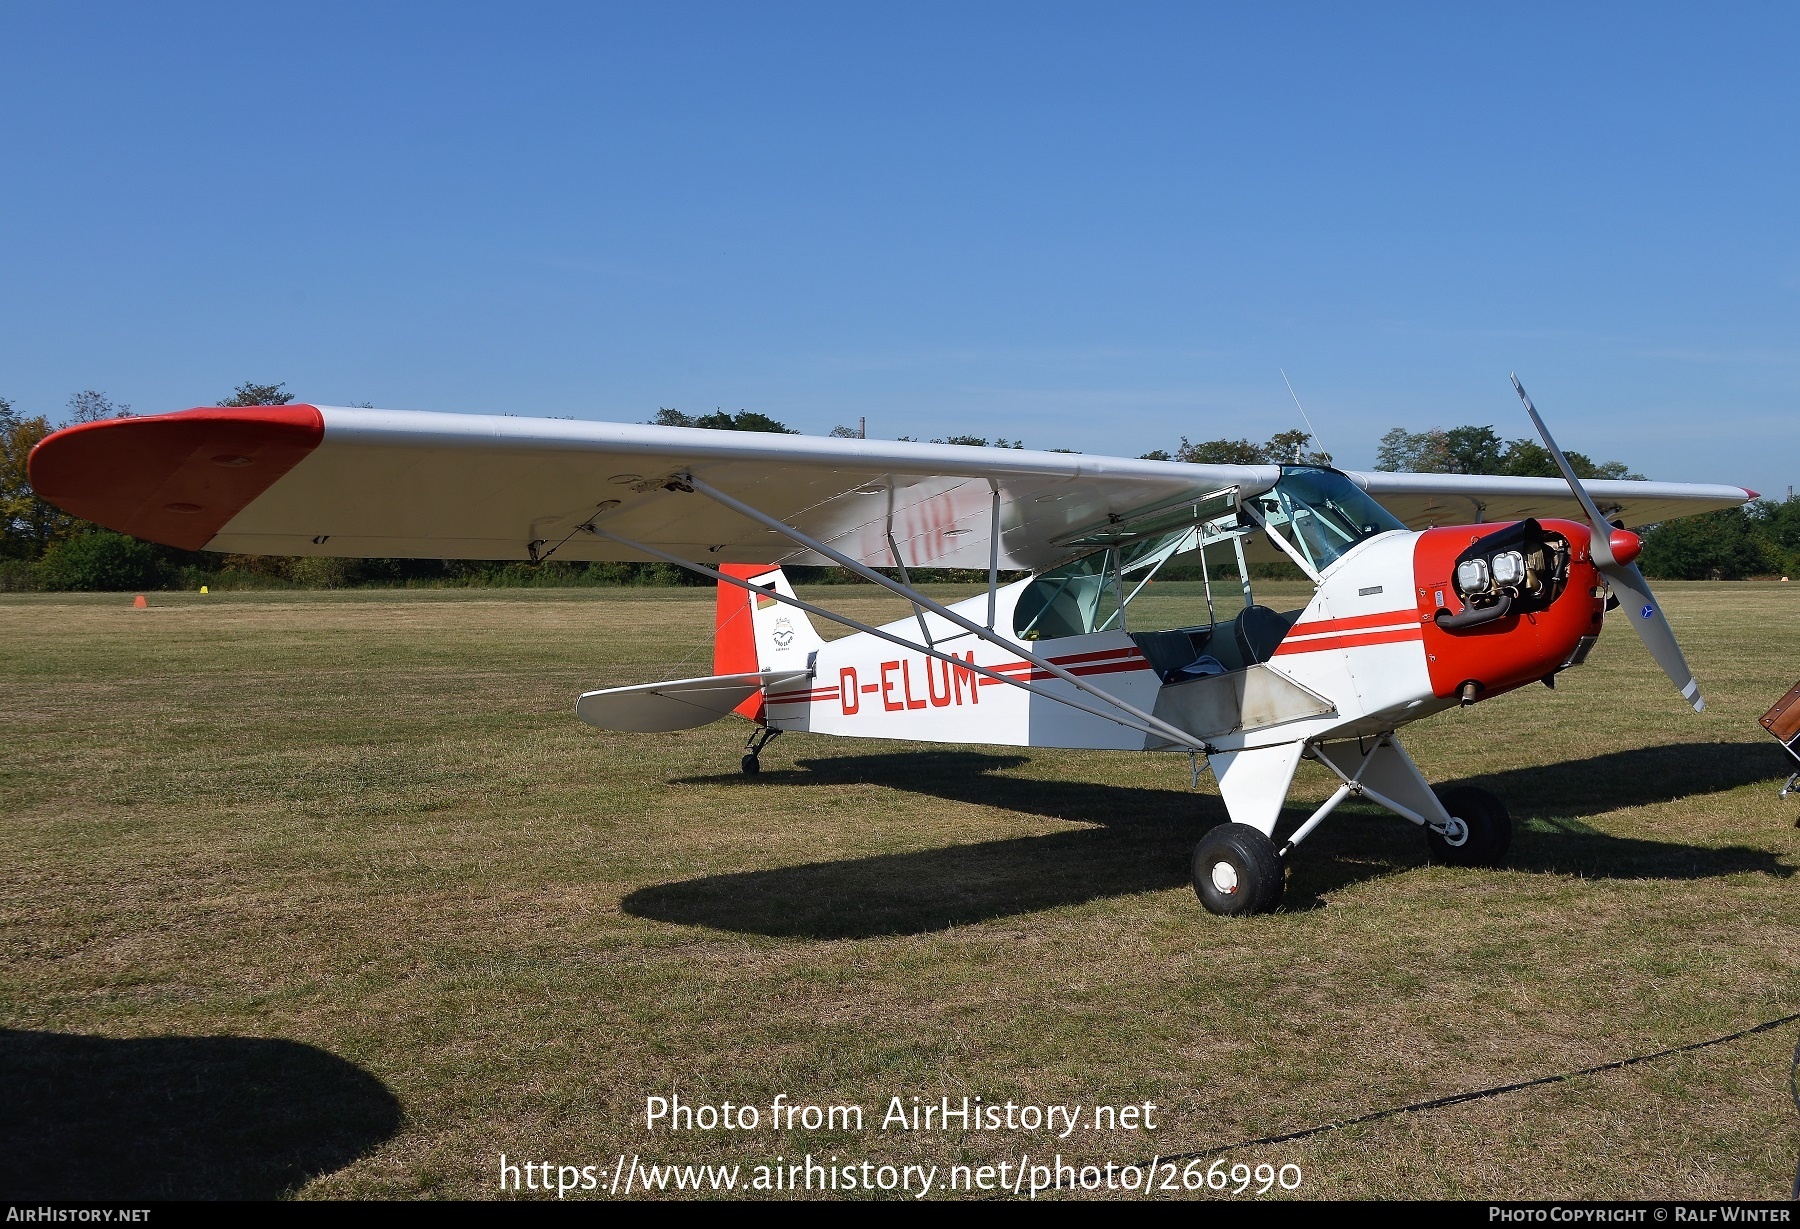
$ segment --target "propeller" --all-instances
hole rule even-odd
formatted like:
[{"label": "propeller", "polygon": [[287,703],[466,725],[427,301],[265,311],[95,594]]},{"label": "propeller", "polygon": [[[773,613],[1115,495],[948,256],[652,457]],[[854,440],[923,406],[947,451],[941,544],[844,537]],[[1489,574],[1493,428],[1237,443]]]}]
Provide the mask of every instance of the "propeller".
[{"label": "propeller", "polygon": [[1581,484],[1514,373],[1511,381],[1549,452],[1584,510],[1593,529],[1589,551],[1598,569],[1605,575],[1639,637],[1685,698],[1698,713],[1706,707],[1697,682],[1680,649],[1670,625],[1638,566],[1633,562],[1641,546],[1638,536],[1609,523]]}]

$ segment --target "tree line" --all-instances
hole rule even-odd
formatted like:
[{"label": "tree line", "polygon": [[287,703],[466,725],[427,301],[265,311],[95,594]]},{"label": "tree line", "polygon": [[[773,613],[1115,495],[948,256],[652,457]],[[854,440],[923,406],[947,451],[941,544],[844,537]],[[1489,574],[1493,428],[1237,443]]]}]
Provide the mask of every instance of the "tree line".
[{"label": "tree line", "polygon": [[[705,584],[705,580],[669,564],[492,561],[248,556],[176,549],[149,543],[70,517],[32,492],[25,463],[32,447],[55,428],[46,415],[25,416],[0,397],[0,591],[236,588],[403,586],[534,587]],[[1725,579],[1792,574],[1800,565],[1800,503],[1760,500],[1747,506],[1658,525],[1647,532],[1641,565],[1652,578]],[[1389,431],[1378,441],[1377,470],[1556,477],[1560,474],[1544,445],[1530,438],[1502,439],[1490,425]],[[1295,428],[1256,443],[1246,438],[1193,441],[1183,435],[1177,448],[1143,453],[1145,459],[1211,464],[1329,464],[1332,460],[1309,432]],[[769,415],[745,409],[694,415],[662,406],[651,421],[659,426],[798,434]],[[132,410],[96,389],[73,394],[59,426],[131,416]],[[295,400],[282,384],[243,383],[218,406],[281,405]],[[1621,461],[1596,461],[1580,453],[1566,454],[1581,478],[1642,478]],[[977,447],[1024,448],[1023,441],[954,434],[930,442]],[[837,568],[794,569],[797,580],[819,582],[855,580]],[[941,569],[917,575],[924,580],[985,579],[985,573]],[[855,438],[860,429],[838,425],[830,435]]]}]

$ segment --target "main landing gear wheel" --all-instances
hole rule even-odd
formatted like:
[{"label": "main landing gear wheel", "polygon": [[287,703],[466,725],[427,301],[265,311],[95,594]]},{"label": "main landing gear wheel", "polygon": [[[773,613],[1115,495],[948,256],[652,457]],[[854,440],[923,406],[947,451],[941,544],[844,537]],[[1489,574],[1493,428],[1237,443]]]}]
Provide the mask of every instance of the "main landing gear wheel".
[{"label": "main landing gear wheel", "polygon": [[1193,887],[1202,905],[1213,914],[1235,916],[1272,911],[1279,906],[1284,891],[1285,867],[1271,839],[1258,830],[1245,824],[1227,823],[1211,829],[1195,847],[1191,870]]},{"label": "main landing gear wheel", "polygon": [[741,768],[743,774],[754,776],[760,772],[760,760],[756,754],[747,754],[742,757]]},{"label": "main landing gear wheel", "polygon": [[1453,820],[1449,830],[1442,832],[1427,827],[1426,836],[1433,860],[1442,864],[1477,867],[1497,867],[1503,864],[1512,836],[1510,816],[1501,800],[1491,792],[1474,787],[1460,786],[1435,792]]}]

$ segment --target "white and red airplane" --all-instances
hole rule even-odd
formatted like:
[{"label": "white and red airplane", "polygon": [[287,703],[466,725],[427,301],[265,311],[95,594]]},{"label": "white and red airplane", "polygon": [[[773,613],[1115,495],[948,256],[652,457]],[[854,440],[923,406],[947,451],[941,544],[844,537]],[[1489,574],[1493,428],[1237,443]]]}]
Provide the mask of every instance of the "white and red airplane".
[{"label": "white and red airplane", "polygon": [[[718,581],[714,675],[582,694],[577,715],[605,729],[651,732],[697,727],[735,712],[756,724],[742,766],[753,773],[767,741],[785,731],[940,742],[1184,752],[1209,763],[1232,821],[1205,832],[1193,853],[1193,886],[1206,909],[1227,915],[1266,911],[1280,904],[1287,856],[1349,796],[1366,797],[1422,827],[1435,858],[1464,865],[1499,865],[1510,843],[1511,823],[1499,798],[1468,786],[1435,793],[1394,737],[1409,722],[1543,680],[1584,661],[1615,603],[1695,709],[1703,707],[1697,684],[1635,560],[1641,541],[1625,528],[1742,504],[1757,494],[1739,487],[1632,481],[1578,481],[1520,386],[1517,391],[1567,480],[1350,472],[1310,465],[1219,466],[1056,453],[524,418],[323,407],[208,408],[71,426],[43,440],[29,460],[35,490],[70,513],[141,538],[189,549],[276,555],[669,561]],[[781,564],[837,564],[909,600],[914,616],[874,628],[796,597]],[[1169,561],[1199,562],[1208,581],[1183,627],[1152,629],[1133,619],[1133,600]],[[1254,600],[1248,562],[1286,557],[1316,586],[1305,608],[1280,614]],[[1301,758],[1315,759],[1341,780],[1334,794],[1278,845],[1275,825]],[[947,607],[918,591],[909,568],[985,568],[987,592]],[[826,642],[807,615],[846,624],[854,634]],[[1228,588],[1210,580],[1221,558],[1232,564]],[[1002,586],[1001,570],[1031,573]]]}]

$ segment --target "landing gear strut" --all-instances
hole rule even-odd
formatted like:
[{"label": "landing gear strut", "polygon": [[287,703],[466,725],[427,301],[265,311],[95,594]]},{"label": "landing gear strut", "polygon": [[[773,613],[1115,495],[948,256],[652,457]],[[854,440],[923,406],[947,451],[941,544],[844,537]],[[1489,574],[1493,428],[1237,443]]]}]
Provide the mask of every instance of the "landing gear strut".
[{"label": "landing gear strut", "polygon": [[746,745],[746,752],[741,761],[741,770],[745,775],[754,776],[760,771],[759,753],[784,731],[761,725],[750,737]]},{"label": "landing gear strut", "polygon": [[1512,824],[1504,804],[1494,794],[1468,785],[1433,790],[1389,732],[1376,736],[1371,746],[1365,739],[1303,744],[1301,753],[1317,761],[1341,780],[1337,789],[1279,846],[1271,839],[1279,811],[1268,805],[1277,786],[1285,796],[1298,757],[1287,751],[1285,761],[1269,761],[1245,775],[1230,775],[1245,763],[1238,755],[1273,757],[1284,753],[1280,746],[1233,753],[1220,776],[1221,793],[1232,812],[1263,820],[1260,824],[1226,823],[1207,832],[1194,851],[1191,869],[1193,889],[1209,912],[1231,916],[1275,910],[1281,904],[1286,857],[1347,799],[1355,795],[1377,804],[1423,828],[1435,863],[1471,867],[1502,866],[1512,837]]}]

